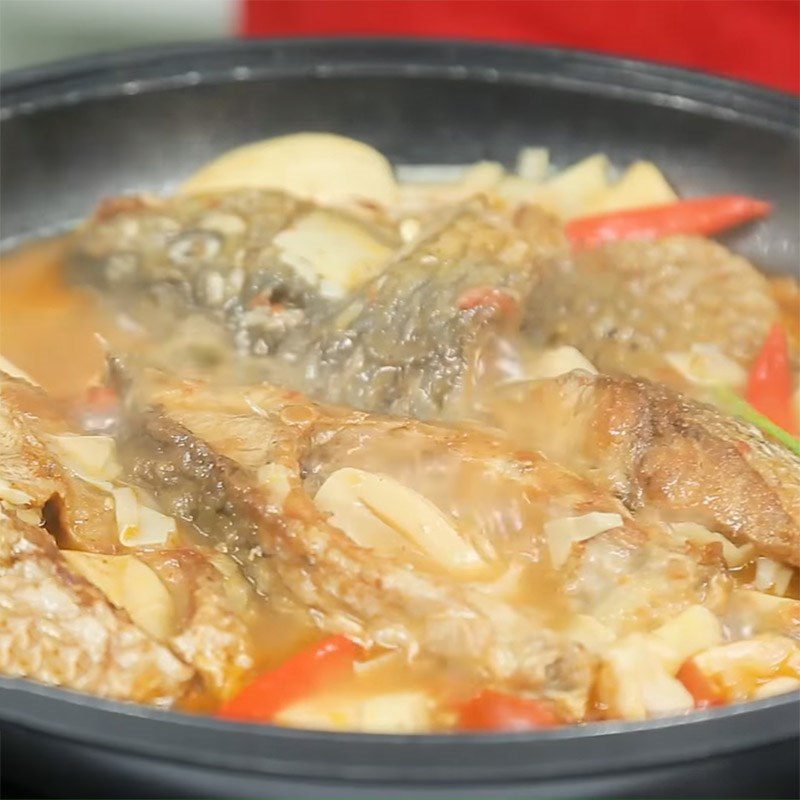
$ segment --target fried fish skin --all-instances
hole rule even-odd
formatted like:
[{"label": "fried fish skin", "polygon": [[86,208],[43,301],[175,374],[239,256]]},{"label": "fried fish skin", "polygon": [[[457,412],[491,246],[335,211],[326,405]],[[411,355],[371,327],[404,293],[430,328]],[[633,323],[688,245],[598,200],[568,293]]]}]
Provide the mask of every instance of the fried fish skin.
[{"label": "fried fish skin", "polygon": [[538,448],[558,461],[613,491],[631,509],[652,508],[675,521],[693,521],[742,541],[751,541],[762,554],[800,567],[800,459],[784,446],[765,437],[759,430],[710,406],[646,380],[573,371],[554,379],[528,382],[509,387],[492,403],[498,424],[525,446]]}]

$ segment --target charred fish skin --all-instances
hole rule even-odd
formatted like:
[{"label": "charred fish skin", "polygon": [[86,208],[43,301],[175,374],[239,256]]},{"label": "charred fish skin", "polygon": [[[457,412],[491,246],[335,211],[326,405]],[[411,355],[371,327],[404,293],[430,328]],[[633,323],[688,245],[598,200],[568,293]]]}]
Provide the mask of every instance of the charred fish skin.
[{"label": "charred fish skin", "polygon": [[[759,430],[710,406],[682,395],[664,386],[641,379],[588,374],[574,371],[554,379],[534,381],[514,387],[492,405],[499,422],[511,436],[609,488],[632,509],[657,508],[676,521],[694,521],[752,544],[763,554],[795,566],[800,565],[800,459],[784,446],[765,437]],[[520,415],[518,408],[535,408],[537,413]],[[564,436],[553,435],[553,430],[568,431]]]},{"label": "charred fish skin", "polygon": [[[280,236],[317,214],[333,226],[340,224],[374,242],[378,253],[396,246],[397,236],[389,224],[364,220],[343,211],[325,210],[278,191],[245,190],[195,196],[178,196],[168,199],[143,197],[113,198],[100,205],[95,214],[76,234],[71,256],[72,277],[95,286],[125,301],[125,310],[169,334],[176,321],[198,312],[228,329],[239,354],[264,355],[272,351],[286,333],[329,307],[338,296],[315,274],[314,264],[280,246]],[[130,308],[132,298],[144,303],[145,309]],[[320,235],[315,227],[307,236]]]},{"label": "charred fish skin", "polygon": [[[121,452],[127,464],[173,513],[184,516],[241,563],[249,578],[263,592],[288,591],[322,628],[403,652],[411,658],[421,654],[485,677],[546,694],[571,693],[586,700],[595,661],[583,648],[513,609],[506,603],[441,573],[419,570],[359,546],[317,509],[302,476],[315,459],[314,448],[328,442],[342,426],[360,426],[364,416],[352,411],[327,412],[296,394],[263,386],[244,395],[240,389],[219,394],[197,383],[183,382],[130,403]],[[376,423],[383,433],[417,424],[388,419]],[[282,477],[277,483],[259,481],[260,469],[277,467]],[[377,433],[367,424],[361,435],[367,437]]]},{"label": "charred fish skin", "polygon": [[438,417],[450,399],[468,387],[477,362],[496,337],[513,332],[520,323],[520,311],[536,281],[536,262],[566,247],[559,223],[534,207],[521,211],[514,220],[493,211],[488,202],[479,198],[463,206],[400,256],[377,278],[336,312],[289,336],[279,350],[279,356],[300,369],[296,388],[332,403],[341,403],[362,409],[426,419]]},{"label": "charred fish skin", "polygon": [[746,370],[753,361],[779,311],[766,278],[745,260],[715,242],[698,237],[674,236],[655,241],[623,241],[551,261],[526,307],[523,335],[538,346],[572,345],[581,351],[601,373],[630,375],[667,383],[682,391],[702,396],[702,387],[694,386],[676,371],[665,356],[670,353],[688,353],[693,345],[711,346]]}]

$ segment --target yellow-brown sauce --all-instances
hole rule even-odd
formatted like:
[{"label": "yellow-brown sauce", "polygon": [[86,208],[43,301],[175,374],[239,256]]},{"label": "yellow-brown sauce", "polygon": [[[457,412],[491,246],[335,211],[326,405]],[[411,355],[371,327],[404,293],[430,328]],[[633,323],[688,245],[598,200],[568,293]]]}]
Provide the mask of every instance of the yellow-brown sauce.
[{"label": "yellow-brown sauce", "polygon": [[105,355],[101,337],[113,347],[129,345],[134,335],[121,329],[114,315],[91,290],[68,285],[64,276],[64,259],[68,244],[67,236],[28,245],[0,259],[0,349],[5,357],[27,372],[53,396],[60,399],[79,395],[90,382],[102,375]]}]

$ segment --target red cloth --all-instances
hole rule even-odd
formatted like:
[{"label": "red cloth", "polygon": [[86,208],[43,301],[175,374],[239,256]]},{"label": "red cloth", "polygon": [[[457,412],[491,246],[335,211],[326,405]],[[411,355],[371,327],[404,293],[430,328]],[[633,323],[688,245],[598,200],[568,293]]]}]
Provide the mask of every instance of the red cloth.
[{"label": "red cloth", "polygon": [[665,62],[747,80],[791,92],[800,93],[800,0],[244,0],[240,31],[246,36],[361,35],[409,35],[452,37],[565,46]]}]

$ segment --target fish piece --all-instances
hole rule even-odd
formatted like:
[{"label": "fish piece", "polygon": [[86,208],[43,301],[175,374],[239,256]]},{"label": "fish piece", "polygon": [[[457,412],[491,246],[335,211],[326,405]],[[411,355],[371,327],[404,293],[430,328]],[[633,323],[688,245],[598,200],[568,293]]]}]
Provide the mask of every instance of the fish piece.
[{"label": "fish piece", "polygon": [[[538,454],[517,452],[513,446],[476,432],[366,414],[342,408],[315,404],[297,393],[268,386],[221,388],[195,381],[179,381],[151,373],[134,381],[128,393],[127,422],[122,431],[121,453],[129,468],[174,514],[192,522],[239,562],[252,582],[264,593],[287,590],[324,629],[404,652],[408,657],[430,657],[497,682],[563,699],[570,708],[584,708],[595,662],[580,645],[547,626],[557,616],[571,613],[572,600],[583,611],[620,577],[588,591],[580,574],[594,570],[585,545],[577,543],[563,575],[549,565],[543,530],[546,520],[599,510],[620,519],[603,537],[623,551],[615,561],[632,574],[653,562],[649,554],[673,545],[665,531],[646,531],[635,524],[619,501]],[[410,545],[393,555],[360,546],[316,506],[312,498],[332,474],[345,467],[387,475],[430,501],[483,558],[487,569],[470,577],[457,576],[428,558],[409,555]],[[673,547],[675,557],[686,563],[686,592],[676,586],[682,579],[659,566],[661,597],[700,603],[719,568],[699,567],[682,545]],[[522,558],[526,576],[505,594],[496,581],[514,558]],[[655,601],[650,594],[641,605],[631,604],[621,629]],[[377,510],[380,519],[391,520],[392,514]],[[671,594],[665,591],[663,580],[671,581]],[[574,580],[574,590],[561,591]]]},{"label": "fish piece", "polygon": [[170,704],[186,690],[195,672],[164,646],[135,626],[126,613],[112,606],[100,591],[69,566],[46,531],[22,521],[13,513],[0,510],[0,672],[6,675],[28,678],[110,698],[164,705]]},{"label": "fish piece", "polygon": [[[441,574],[414,569],[356,546],[343,531],[327,523],[301,479],[302,464],[316,456],[308,437],[330,438],[338,426],[348,424],[346,415],[325,425],[324,413],[292,394],[268,388],[221,393],[194,383],[152,395],[153,408],[132,421],[122,450],[131,457],[135,475],[157,493],[164,504],[191,521],[237,558],[260,590],[268,593],[284,586],[325,628],[414,654],[432,655],[468,669],[518,682],[530,688],[585,693],[590,681],[589,661],[577,646],[523,619],[506,603],[499,602]],[[260,483],[258,469],[275,463],[284,468],[285,487]],[[402,424],[385,420],[382,433],[389,434]],[[314,486],[322,480],[321,467],[313,465]],[[173,464],[172,475],[164,481],[164,464]],[[254,412],[249,402],[264,411]]]},{"label": "fish piece", "polygon": [[318,314],[353,286],[375,275],[399,240],[392,226],[383,220],[320,207],[278,191],[245,190],[161,199],[149,197],[111,198],[100,205],[95,214],[76,234],[71,256],[74,276],[111,293],[120,300],[124,310],[160,338],[170,335],[176,323],[199,311],[206,320],[214,320],[228,331],[239,354],[268,354],[288,331],[304,323],[307,315]]},{"label": "fish piece", "polygon": [[737,542],[752,542],[759,552],[797,567],[800,563],[800,459],[783,446],[766,438],[758,429],[662,386],[645,380],[589,374],[574,371],[553,379],[520,383],[501,392],[491,404],[496,423],[517,442],[535,448],[613,491],[631,509],[657,509],[672,522],[691,521],[722,532]]},{"label": "fish piece", "polygon": [[559,221],[535,207],[524,208],[512,218],[498,212],[484,198],[474,199],[448,215],[397,257],[383,273],[333,313],[288,336],[278,354],[297,371],[289,381],[294,387],[330,402],[386,413],[410,415],[423,419],[441,416],[444,407],[459,395],[468,396],[471,385],[503,363],[504,338],[519,328],[522,308],[537,279],[537,261],[567,249]]},{"label": "fish piece", "polygon": [[39,514],[48,514],[59,533],[59,545],[66,548],[91,550],[108,553],[117,553],[125,550],[119,541],[114,516],[114,507],[108,492],[97,485],[81,479],[66,466],[53,443],[53,437],[71,433],[71,427],[42,389],[25,381],[0,373],[0,482],[28,496],[26,506]]},{"label": "fish piece", "polygon": [[[191,547],[158,550],[127,547],[121,545],[111,490],[119,485],[117,480],[91,483],[73,471],[52,443],[53,437],[74,435],[70,425],[40,388],[0,374],[0,488],[0,497],[15,513],[47,527],[35,541],[43,548],[41,536],[52,542],[52,547],[45,548],[48,559],[57,554],[59,565],[62,561],[55,541],[63,548],[110,555],[123,553],[135,555],[153,568],[167,587],[178,615],[173,629],[162,641],[176,656],[196,670],[209,690],[225,698],[239,686],[243,674],[253,666],[254,644],[248,623],[249,605],[233,597],[227,588],[236,577],[223,575],[214,562],[219,557]],[[13,599],[8,600],[10,611],[24,619],[31,608],[14,608]],[[65,561],[58,574],[79,575]]]},{"label": "fish piece", "polygon": [[718,349],[720,353],[747,370],[780,313],[766,278],[744,259],[711,240],[698,237],[676,236],[653,241],[623,241],[550,262],[525,309],[524,335],[540,346],[572,345],[581,351],[602,373],[623,373],[668,383],[675,388],[704,397],[703,388],[695,386],[676,370],[666,357],[670,353],[687,353],[696,344]]},{"label": "fish piece", "polygon": [[[369,280],[385,264],[373,255],[375,248],[387,254],[399,243],[392,231],[273,192],[240,191],[194,198],[120,200],[108,202],[77,235],[72,260],[81,267],[76,271],[123,300],[126,312],[142,323],[155,341],[144,356],[150,363],[189,374],[214,374],[225,379],[270,379],[336,402],[423,417],[439,416],[448,400],[469,394],[472,383],[486,371],[518,368],[504,362],[504,335],[519,328],[522,306],[536,279],[538,260],[567,251],[561,223],[538,208],[527,207],[509,217],[484,198],[475,198],[461,206],[431,215],[423,232],[387,262],[384,271]],[[323,213],[360,227],[371,246],[349,249],[341,239],[331,240],[320,220]],[[350,266],[359,278],[345,280],[338,293],[327,291],[334,282],[314,274],[347,272]],[[232,359],[231,340],[239,356],[256,356],[242,360]],[[367,253],[371,266],[359,267]],[[233,232],[230,217],[240,221]],[[337,252],[337,264],[327,264]]]}]

